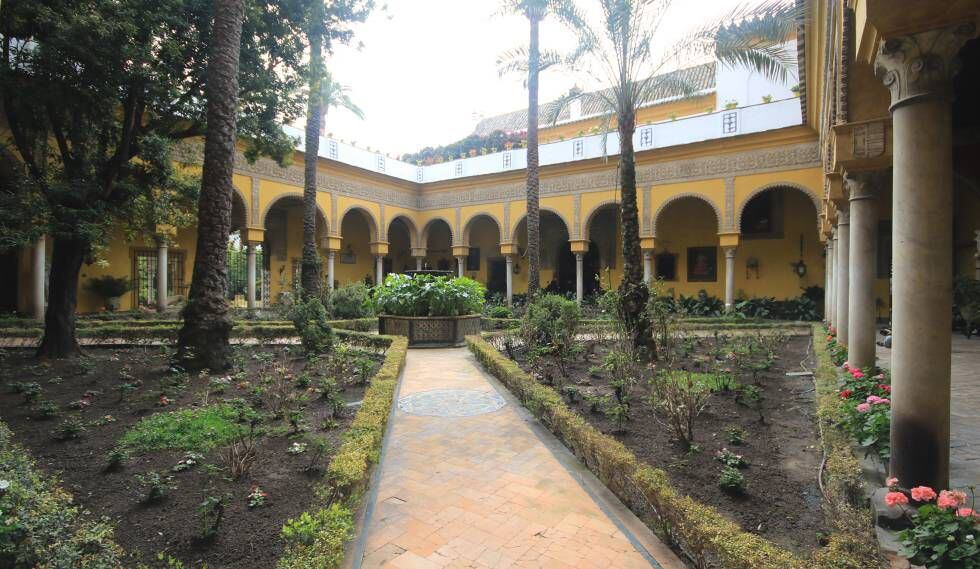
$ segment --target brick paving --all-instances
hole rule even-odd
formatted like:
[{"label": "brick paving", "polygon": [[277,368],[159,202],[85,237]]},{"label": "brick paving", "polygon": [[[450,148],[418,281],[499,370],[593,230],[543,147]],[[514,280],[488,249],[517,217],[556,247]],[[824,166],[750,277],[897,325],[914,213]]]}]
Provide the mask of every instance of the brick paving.
[{"label": "brick paving", "polygon": [[[954,487],[980,486],[980,370],[980,338],[967,339],[958,333],[953,336],[952,351],[951,402],[951,437],[950,484]],[[878,345],[877,352],[879,364],[886,368],[890,366],[891,350]]]},{"label": "brick paving", "polygon": [[381,465],[379,485],[371,496],[364,529],[356,546],[355,568],[520,567],[659,567],[678,569],[684,566],[652,533],[596,481],[557,440],[535,423],[504,389],[486,374],[466,349],[410,350]]}]

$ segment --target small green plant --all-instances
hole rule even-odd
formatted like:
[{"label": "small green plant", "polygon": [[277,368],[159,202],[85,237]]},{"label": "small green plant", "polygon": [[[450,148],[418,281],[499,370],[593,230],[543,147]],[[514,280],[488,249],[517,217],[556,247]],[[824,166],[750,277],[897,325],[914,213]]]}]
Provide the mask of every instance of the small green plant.
[{"label": "small green plant", "polygon": [[199,505],[198,510],[200,517],[200,530],[199,539],[203,541],[210,540],[216,536],[223,517],[225,501],[223,497],[207,495]]},{"label": "small green plant", "polygon": [[127,397],[127,396],[138,389],[139,385],[135,383],[126,382],[118,385],[115,389],[119,393],[118,402],[123,402]]},{"label": "small green plant", "polygon": [[604,370],[602,366],[589,366],[588,371],[589,375],[594,378],[600,378]]},{"label": "small green plant", "polygon": [[742,445],[747,437],[747,432],[742,428],[738,426],[731,426],[725,429],[725,436],[729,444],[736,445]]},{"label": "small green plant", "polygon": [[727,466],[735,468],[745,468],[747,464],[742,455],[733,452],[726,448],[723,448],[717,452],[715,456],[716,460]]},{"label": "small green plant", "polygon": [[513,318],[513,311],[507,306],[498,305],[490,308],[487,313],[487,316],[491,318],[502,319],[506,319]]},{"label": "small green plant", "polygon": [[763,406],[764,396],[761,388],[754,385],[742,386],[737,393],[735,398],[736,402],[755,410],[758,414],[760,423],[765,423],[763,411]]},{"label": "small green plant", "polygon": [[311,545],[315,539],[316,535],[322,524],[323,521],[307,512],[303,512],[297,519],[290,518],[283,526],[281,532],[282,537],[286,542],[297,543],[305,545]]},{"label": "small green plant", "polygon": [[56,428],[51,431],[51,436],[56,440],[64,441],[78,438],[85,430],[85,428],[81,422],[74,418],[68,418],[61,422]]},{"label": "small green plant", "polygon": [[583,398],[589,405],[589,409],[591,413],[599,413],[606,407],[610,399],[610,397],[606,395],[590,395],[586,394]]},{"label": "small green plant", "polygon": [[373,312],[369,287],[360,281],[343,285],[334,290],[330,297],[333,318],[346,319],[363,318],[372,316]]},{"label": "small green plant", "polygon": [[315,355],[329,352],[333,349],[334,339],[334,333],[329,324],[326,309],[318,298],[309,298],[304,301],[295,303],[289,312],[289,316],[300,338],[302,346],[307,355]]},{"label": "small green plant", "polygon": [[32,406],[32,412],[34,417],[39,420],[46,420],[57,416],[61,412],[57,404],[48,400],[41,400],[36,402],[34,406]]},{"label": "small green plant", "polygon": [[569,401],[573,403],[579,400],[581,396],[581,393],[578,387],[570,385],[564,387],[562,391]]},{"label": "small green plant", "polygon": [[318,437],[314,439],[312,444],[313,450],[310,454],[310,459],[304,470],[308,472],[314,472],[320,470],[320,464],[326,454],[333,449],[327,440]]},{"label": "small green plant", "polygon": [[247,497],[247,505],[249,509],[252,509],[264,506],[269,495],[257,485],[253,485]]},{"label": "small green plant", "polygon": [[614,422],[616,432],[621,433],[625,431],[625,425],[629,418],[629,405],[617,402],[607,405],[603,411],[607,418]]},{"label": "small green plant", "polygon": [[736,468],[727,465],[722,467],[719,477],[719,487],[725,492],[734,495],[739,495],[744,494],[746,486],[745,476]]},{"label": "small green plant", "polygon": [[186,409],[151,415],[143,419],[127,431],[118,442],[121,446],[140,453],[169,449],[204,452],[233,440],[245,429],[239,423],[239,412],[234,406],[226,404],[198,408]]},{"label": "small green plant", "polygon": [[128,451],[122,448],[117,447],[109,451],[106,456],[106,461],[105,470],[110,472],[120,470],[124,463],[129,460],[130,455]]},{"label": "small green plant", "polygon": [[155,471],[151,471],[144,474],[137,474],[135,478],[140,489],[140,493],[141,501],[148,503],[158,502],[164,499],[169,492],[177,488],[173,483],[173,477]]},{"label": "small green plant", "polygon": [[193,468],[204,460],[204,456],[202,454],[194,452],[189,452],[170,469],[174,472],[180,472],[192,469]]},{"label": "small green plant", "polygon": [[286,452],[289,454],[298,455],[306,452],[308,445],[304,442],[293,442],[289,447]]}]

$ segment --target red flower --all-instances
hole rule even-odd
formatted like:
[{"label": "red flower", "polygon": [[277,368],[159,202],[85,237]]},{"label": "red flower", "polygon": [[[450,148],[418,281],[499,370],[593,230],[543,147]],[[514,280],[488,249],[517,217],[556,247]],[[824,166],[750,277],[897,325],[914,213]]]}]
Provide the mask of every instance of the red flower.
[{"label": "red flower", "polygon": [[842,399],[846,399],[850,398],[853,393],[854,392],[850,389],[846,389],[840,392],[840,398]]},{"label": "red flower", "polygon": [[892,393],[891,392],[891,389],[890,385],[886,384],[879,384],[878,387],[883,391],[888,394]]}]

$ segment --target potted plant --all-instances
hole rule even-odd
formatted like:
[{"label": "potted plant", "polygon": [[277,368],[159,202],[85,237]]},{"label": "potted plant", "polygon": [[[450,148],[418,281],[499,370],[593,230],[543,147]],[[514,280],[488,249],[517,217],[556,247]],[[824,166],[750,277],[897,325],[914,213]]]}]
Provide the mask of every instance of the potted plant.
[{"label": "potted plant", "polygon": [[801,91],[801,87],[799,83],[798,83],[793,86],[792,86],[790,90],[796,97],[800,97]]},{"label": "potted plant", "polygon": [[726,110],[730,110],[734,109],[738,107],[738,103],[737,100],[732,99],[727,101],[726,100],[724,107]]},{"label": "potted plant", "polygon": [[89,291],[103,299],[105,310],[113,312],[119,309],[122,295],[131,290],[132,286],[130,280],[126,277],[114,277],[110,275],[96,277],[91,279],[86,283],[86,287]]},{"label": "potted plant", "polygon": [[485,287],[477,281],[466,277],[454,278],[423,273],[414,275],[390,274],[381,285],[375,288],[372,299],[379,316],[379,333],[384,334],[408,336],[410,346],[458,346],[464,343],[465,336],[481,333],[481,315],[485,301]]},{"label": "potted plant", "polygon": [[505,149],[509,151],[510,150],[513,148],[514,144],[512,141],[506,141],[504,144]]},{"label": "potted plant", "polygon": [[762,96],[762,102],[765,103],[770,103],[773,101],[773,97],[770,93],[766,95]]}]

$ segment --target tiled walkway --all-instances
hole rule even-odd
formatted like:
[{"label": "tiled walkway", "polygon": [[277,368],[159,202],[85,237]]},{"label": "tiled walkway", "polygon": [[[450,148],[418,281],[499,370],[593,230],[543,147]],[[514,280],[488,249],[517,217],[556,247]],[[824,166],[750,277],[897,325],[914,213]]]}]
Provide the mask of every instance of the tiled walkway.
[{"label": "tiled walkway", "polygon": [[[953,487],[980,486],[980,338],[967,339],[958,333],[953,336],[952,351],[951,420],[951,441],[950,482]],[[891,350],[879,346],[877,354],[882,367],[889,367]]]},{"label": "tiled walkway", "polygon": [[676,557],[578,463],[566,449],[523,411],[508,392],[483,371],[467,349],[410,350],[381,464],[380,481],[371,497],[364,530],[356,546],[354,567],[434,568],[439,567],[662,567],[672,569],[684,567]]}]

